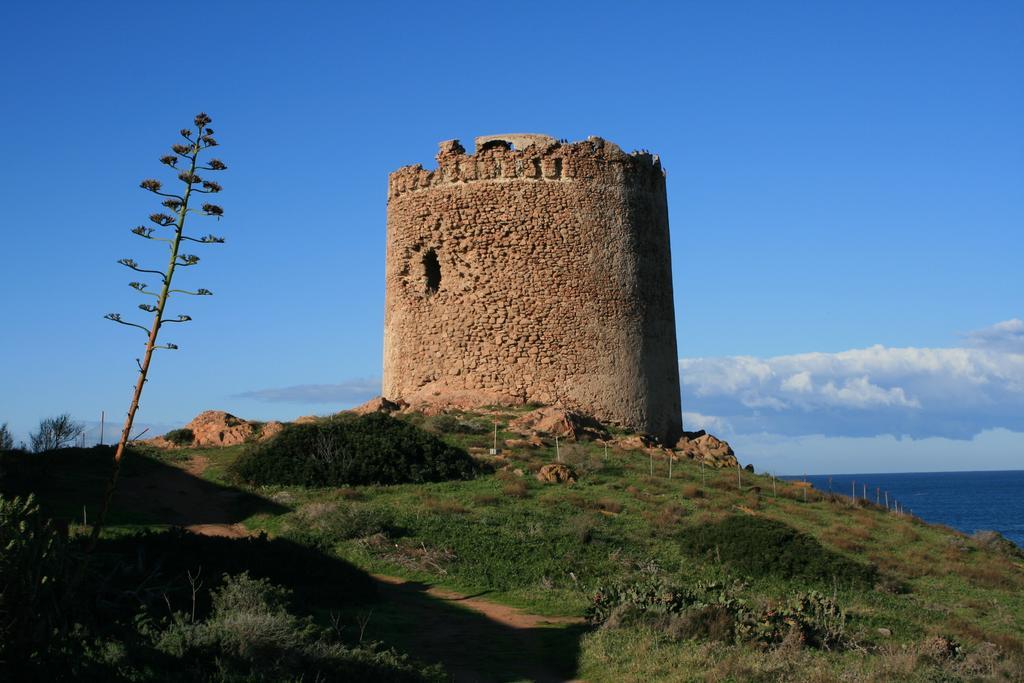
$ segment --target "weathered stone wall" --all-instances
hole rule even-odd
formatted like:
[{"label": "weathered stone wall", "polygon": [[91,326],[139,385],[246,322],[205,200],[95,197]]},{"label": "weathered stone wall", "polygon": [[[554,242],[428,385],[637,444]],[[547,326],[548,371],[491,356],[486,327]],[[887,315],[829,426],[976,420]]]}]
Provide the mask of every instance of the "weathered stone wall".
[{"label": "weathered stone wall", "polygon": [[479,139],[476,153],[468,156],[457,140],[441,143],[434,172],[417,165],[401,168],[389,176],[383,395],[389,398],[467,406],[532,402],[557,404],[673,442],[682,430],[664,174],[658,158],[646,153],[627,154],[599,137],[568,145],[543,136],[514,135],[515,149],[498,135]]}]

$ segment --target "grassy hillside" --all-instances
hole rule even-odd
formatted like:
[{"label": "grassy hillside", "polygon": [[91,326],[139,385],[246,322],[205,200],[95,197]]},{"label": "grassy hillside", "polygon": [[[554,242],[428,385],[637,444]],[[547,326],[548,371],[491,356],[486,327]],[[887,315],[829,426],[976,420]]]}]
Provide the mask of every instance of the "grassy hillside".
[{"label": "grassy hillside", "polygon": [[[235,462],[254,446],[148,454],[140,469],[203,459],[202,479],[215,496],[229,490],[230,520],[368,573],[387,575],[553,617],[531,632],[530,653],[558,675],[596,681],[647,680],[1021,680],[1024,675],[1024,559],[1010,550],[862,502],[854,503],[763,475],[706,469],[686,460],[673,463],[642,451],[623,451],[594,442],[560,443],[558,459],[574,468],[579,480],[570,485],[539,483],[532,473],[557,459],[553,442],[504,450],[498,458],[482,455],[492,444],[491,422],[499,422],[499,443],[518,436],[503,430],[515,414],[462,414],[429,417],[413,413],[400,418],[431,432],[451,446],[472,451],[483,465],[481,474],[466,480],[381,486],[250,486],[238,478]],[[440,624],[470,619],[453,603],[421,594],[418,602],[381,600],[371,610],[361,604],[309,604],[309,612],[323,624],[339,620],[366,637],[432,662],[451,656],[436,639],[425,644],[422,623],[428,611]],[[84,462],[67,462],[35,488],[46,507],[71,517],[96,495]],[[503,646],[502,639],[519,637],[482,620],[465,628],[490,635],[467,667],[499,681],[534,675],[517,666],[523,651]],[[144,506],[119,510],[118,524],[155,525],[158,514]],[[90,482],[89,491],[67,485],[76,479]]]}]

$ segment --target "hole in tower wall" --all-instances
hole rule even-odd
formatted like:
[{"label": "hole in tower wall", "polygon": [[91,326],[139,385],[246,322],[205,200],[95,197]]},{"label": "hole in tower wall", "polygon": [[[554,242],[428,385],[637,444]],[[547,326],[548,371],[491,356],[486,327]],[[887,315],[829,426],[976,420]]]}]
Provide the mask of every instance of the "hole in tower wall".
[{"label": "hole in tower wall", "polygon": [[428,249],[423,256],[423,262],[427,294],[432,294],[437,292],[441,281],[441,268],[435,249]]}]

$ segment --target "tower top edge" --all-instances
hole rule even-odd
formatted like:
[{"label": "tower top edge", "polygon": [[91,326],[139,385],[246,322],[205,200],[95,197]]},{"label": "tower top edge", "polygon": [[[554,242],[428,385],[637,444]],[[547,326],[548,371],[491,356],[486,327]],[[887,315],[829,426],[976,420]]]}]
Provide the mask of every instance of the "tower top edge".
[{"label": "tower top edge", "polygon": [[[530,158],[565,157],[579,158],[590,157],[599,158],[606,162],[623,162],[653,167],[663,172],[660,157],[646,150],[639,150],[627,153],[614,143],[598,136],[590,136],[584,140],[573,142],[542,134],[524,133],[483,135],[475,138],[475,150],[469,154],[458,138],[441,141],[435,158],[439,169],[475,160],[509,158],[526,159]],[[392,176],[425,171],[434,172],[417,163],[401,167],[392,172]]]}]

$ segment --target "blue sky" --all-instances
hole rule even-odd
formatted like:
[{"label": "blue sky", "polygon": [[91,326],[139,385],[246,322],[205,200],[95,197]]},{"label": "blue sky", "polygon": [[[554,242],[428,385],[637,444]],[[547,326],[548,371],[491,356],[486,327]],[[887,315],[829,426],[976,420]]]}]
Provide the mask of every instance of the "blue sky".
[{"label": "blue sky", "polygon": [[0,169],[3,331],[0,338],[0,418],[22,437],[44,416],[67,410],[82,420],[120,421],[130,396],[139,339],[101,318],[107,311],[131,312],[137,302],[117,258],[162,259],[162,253],[128,233],[155,207],[136,183],[162,171],[157,159],[199,109],[212,115],[222,147],[226,245],[206,248],[182,283],[210,288],[217,296],[180,303],[196,322],[166,337],[182,350],[158,356],[139,418],[157,431],[211,407],[261,419],[331,412],[374,394],[381,371],[386,174],[403,164],[431,162],[439,140],[513,131],[539,132],[573,140],[595,135],[660,154],[667,168],[679,345],[688,425],[711,427],[737,445],[740,458],[781,473],[1013,468],[1024,466],[1024,133],[1024,4],[933,2],[478,3],[189,3],[5,3],[0,11],[5,162]]}]

